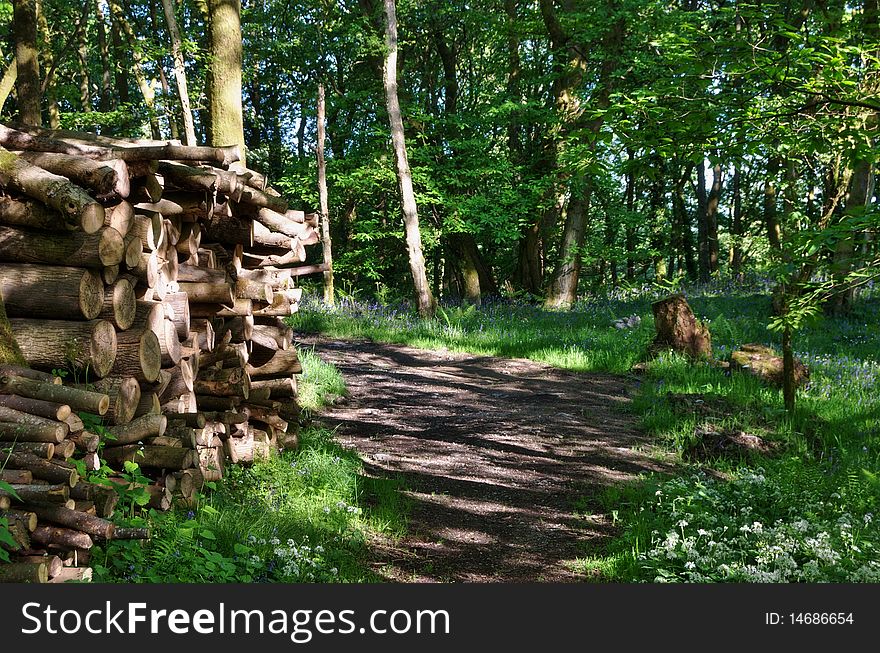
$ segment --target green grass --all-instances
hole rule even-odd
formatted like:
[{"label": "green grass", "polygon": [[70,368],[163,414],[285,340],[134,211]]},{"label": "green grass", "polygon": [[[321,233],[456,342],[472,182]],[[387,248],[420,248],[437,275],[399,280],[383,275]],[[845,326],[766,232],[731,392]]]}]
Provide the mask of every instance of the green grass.
[{"label": "green grass", "polygon": [[[380,579],[367,566],[368,542],[374,537],[398,537],[405,531],[407,506],[397,478],[373,478],[365,475],[358,453],[340,446],[330,430],[310,425],[300,431],[300,447],[249,467],[230,465],[223,480],[216,483],[191,507],[180,507],[166,513],[128,508],[115,518],[120,525],[149,526],[153,535],[149,541],[113,541],[94,548],[91,564],[98,582],[147,582],[375,582]],[[345,394],[345,385],[339,372],[309,351],[301,351],[304,372],[298,387],[305,411],[314,411],[334,396]]]},{"label": "green grass", "polygon": [[[696,429],[707,425],[757,434],[777,444],[780,453],[771,458],[754,455],[680,464],[677,477],[648,476],[629,486],[615,487],[598,499],[599,509],[612,516],[617,535],[603,550],[586,551],[576,565],[589,579],[604,581],[873,581],[880,577],[880,522],[874,519],[880,493],[880,301],[870,297],[859,302],[849,317],[819,319],[796,335],[795,352],[811,369],[811,383],[799,392],[795,415],[785,413],[780,391],[766,387],[749,376],[665,354],[647,364],[633,408],[644,429],[673,452],[680,452],[693,441]],[[404,308],[348,301],[333,310],[313,303],[291,319],[294,328],[340,338],[359,337],[426,348],[533,359],[575,371],[626,372],[643,357],[654,331],[649,302],[657,296],[646,293],[584,302],[569,312],[546,311],[525,303],[501,302],[478,308],[445,307],[434,321],[421,320]],[[717,359],[724,359],[737,347],[750,341],[779,347],[779,336],[768,329],[770,301],[766,292],[729,287],[688,293],[695,314],[709,326]],[[677,409],[668,394],[696,395],[721,408],[720,413],[707,415]],[[639,314],[642,323],[635,329],[616,330],[613,320]]]}]

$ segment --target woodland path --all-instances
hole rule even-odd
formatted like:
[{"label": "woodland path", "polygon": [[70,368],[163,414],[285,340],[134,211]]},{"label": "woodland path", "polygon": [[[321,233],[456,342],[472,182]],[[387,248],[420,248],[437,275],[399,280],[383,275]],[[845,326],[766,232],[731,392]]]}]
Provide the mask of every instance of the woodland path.
[{"label": "woodland path", "polygon": [[351,395],[339,404],[324,409],[318,421],[337,430],[337,441],[360,452],[368,475],[403,475],[406,492],[412,500],[407,535],[397,542],[373,542],[372,561],[376,573],[390,581],[413,582],[567,582],[585,580],[566,565],[611,535],[611,523],[590,500],[601,488],[665,466],[650,450],[648,439],[636,429],[636,417],[625,410],[635,386],[633,380],[607,375],[571,373],[528,360],[495,358],[358,341],[332,341],[311,337],[299,341],[302,347],[313,347],[321,358],[336,365],[344,377]]}]

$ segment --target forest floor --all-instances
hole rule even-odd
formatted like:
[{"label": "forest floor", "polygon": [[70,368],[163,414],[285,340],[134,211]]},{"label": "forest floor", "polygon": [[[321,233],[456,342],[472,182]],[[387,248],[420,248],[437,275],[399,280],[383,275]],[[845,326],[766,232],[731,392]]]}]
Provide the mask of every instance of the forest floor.
[{"label": "forest floor", "polygon": [[322,410],[319,421],[336,430],[337,441],[361,454],[367,475],[399,478],[410,502],[407,531],[400,540],[384,539],[372,542],[370,565],[382,579],[400,582],[560,582],[586,580],[571,564],[589,550],[599,549],[615,534],[612,520],[591,499],[605,488],[632,479],[642,472],[670,469],[637,424],[637,417],[627,410],[636,388],[635,382],[619,376],[568,372],[529,360],[496,358],[360,341],[334,341],[308,336],[298,344],[313,348],[320,358],[336,366],[344,378],[350,394]]}]

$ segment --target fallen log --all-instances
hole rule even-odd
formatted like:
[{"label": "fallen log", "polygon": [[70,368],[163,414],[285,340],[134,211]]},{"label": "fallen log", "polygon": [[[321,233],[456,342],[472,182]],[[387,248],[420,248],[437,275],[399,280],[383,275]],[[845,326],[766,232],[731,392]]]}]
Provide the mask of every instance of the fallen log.
[{"label": "fallen log", "polygon": [[162,353],[159,339],[153,331],[145,328],[134,328],[117,334],[117,354],[109,374],[115,377],[132,377],[139,381],[153,383],[159,378],[162,362]]},{"label": "fallen log", "polygon": [[93,545],[93,540],[88,534],[68,528],[51,526],[40,524],[34,531],[31,536],[31,540],[37,544],[48,547],[58,547],[64,549],[90,549]]},{"label": "fallen log", "polygon": [[125,198],[129,196],[130,187],[128,169],[124,159],[106,159],[99,162],[76,155],[30,151],[18,155],[24,160],[49,172],[65,177],[77,185],[92,189],[100,197],[114,197]]},{"label": "fallen log", "polygon": [[127,424],[110,427],[108,430],[108,443],[114,446],[134,443],[149,437],[154,437],[163,435],[167,426],[167,419],[165,415],[144,415],[133,420]]},{"label": "fallen log", "polygon": [[115,528],[114,524],[106,519],[56,505],[35,504],[29,509],[35,512],[40,520],[50,522],[59,526],[67,527],[87,534],[92,537],[106,540],[112,539]]},{"label": "fallen log", "polygon": [[120,466],[125,462],[135,462],[144,468],[152,468],[174,470],[182,470],[192,466],[192,450],[184,448],[129,445],[105,448],[104,457],[111,466]]},{"label": "fallen log", "polygon": [[136,298],[133,286],[127,278],[116,279],[113,284],[105,289],[103,305],[102,309],[97,317],[111,322],[117,330],[123,331],[130,328],[134,322],[136,309]]}]

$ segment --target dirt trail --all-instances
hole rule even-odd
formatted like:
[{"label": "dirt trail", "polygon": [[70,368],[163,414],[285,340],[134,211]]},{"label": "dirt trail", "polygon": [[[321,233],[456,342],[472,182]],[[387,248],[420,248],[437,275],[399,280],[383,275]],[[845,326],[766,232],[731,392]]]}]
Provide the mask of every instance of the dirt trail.
[{"label": "dirt trail", "polygon": [[373,550],[375,571],[389,580],[413,582],[576,581],[580,578],[564,564],[584,554],[586,544],[609,536],[609,522],[604,516],[579,514],[573,502],[593,495],[598,489],[663,465],[647,452],[648,442],[635,428],[635,417],[623,411],[634,388],[629,380],[607,375],[569,373],[529,360],[493,358],[356,341],[334,342],[309,337],[301,342],[338,367],[349,387],[350,399],[323,412],[319,421],[338,429],[339,442],[360,452],[370,475],[402,474],[413,504],[407,535],[398,544],[377,543]]}]

